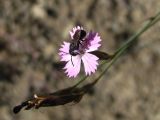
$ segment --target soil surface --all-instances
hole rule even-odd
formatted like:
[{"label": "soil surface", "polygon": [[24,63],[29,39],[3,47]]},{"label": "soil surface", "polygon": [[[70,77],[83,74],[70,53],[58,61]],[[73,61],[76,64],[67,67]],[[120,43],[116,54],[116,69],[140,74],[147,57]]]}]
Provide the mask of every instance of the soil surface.
[{"label": "soil surface", "polygon": [[[90,31],[90,30],[98,32],[102,39],[102,46],[100,50],[112,53],[126,41],[130,36],[136,32],[145,21],[157,13],[160,6],[160,0],[71,0],[0,0],[0,96],[0,120],[85,120],[160,120],[160,23],[157,24],[141,36],[112,67],[103,77],[95,87],[93,92],[82,99],[81,102],[75,105],[71,104],[58,107],[43,108],[38,110],[22,111],[18,114],[15,115],[12,111],[13,107],[34,94],[47,93],[55,91],[72,85],[78,81],[78,78],[74,80],[67,78],[60,64],[58,64],[59,60],[58,51],[61,45],[64,40],[69,40],[69,35],[68,31],[77,25],[82,25],[86,30]],[[86,81],[89,82],[94,81],[92,76]],[[97,71],[97,76],[101,71]]]}]

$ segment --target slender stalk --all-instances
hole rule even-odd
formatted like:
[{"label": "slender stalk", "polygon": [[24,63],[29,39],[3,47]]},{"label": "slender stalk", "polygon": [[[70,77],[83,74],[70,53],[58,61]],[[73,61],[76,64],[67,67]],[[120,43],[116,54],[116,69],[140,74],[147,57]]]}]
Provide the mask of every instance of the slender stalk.
[{"label": "slender stalk", "polygon": [[88,78],[88,76],[84,76],[72,87],[76,88],[76,87],[80,85],[78,84],[80,84]]},{"label": "slender stalk", "polygon": [[129,48],[127,47],[131,45],[130,44],[134,41],[142,34],[152,26],[160,20],[160,11],[156,16],[149,19],[142,27],[143,28],[141,28],[132,36],[122,45],[123,46],[118,49],[117,50],[115,53],[116,54],[123,49]]}]

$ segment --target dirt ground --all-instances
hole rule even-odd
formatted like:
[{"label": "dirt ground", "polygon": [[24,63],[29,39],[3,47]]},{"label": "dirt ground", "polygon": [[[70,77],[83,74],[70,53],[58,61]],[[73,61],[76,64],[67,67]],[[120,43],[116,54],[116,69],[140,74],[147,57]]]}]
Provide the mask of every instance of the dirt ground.
[{"label": "dirt ground", "polygon": [[[97,31],[101,35],[102,41],[102,46],[100,50],[112,53],[130,36],[135,33],[138,28],[149,18],[156,14],[160,6],[160,0],[0,0],[0,96],[0,120],[85,120],[160,120],[160,34],[160,23],[157,24],[148,31],[142,35],[124,55],[103,77],[99,83],[95,87],[93,93],[84,97],[81,102],[75,105],[68,105],[57,107],[44,108],[37,110],[23,111],[16,115],[12,111],[13,107],[26,99],[36,93],[47,93],[73,85],[78,79],[73,80],[66,77],[63,70],[56,64],[59,60],[58,51],[63,41],[69,39],[68,31],[72,29],[75,25],[81,25],[87,30]],[[93,81],[92,77],[87,81]],[[101,72],[97,71],[97,75]]]}]

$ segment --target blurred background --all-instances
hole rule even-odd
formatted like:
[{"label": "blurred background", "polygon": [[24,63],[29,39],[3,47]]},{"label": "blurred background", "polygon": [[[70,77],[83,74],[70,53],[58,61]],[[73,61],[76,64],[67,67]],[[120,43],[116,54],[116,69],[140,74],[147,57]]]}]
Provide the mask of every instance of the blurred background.
[{"label": "blurred background", "polygon": [[[95,87],[92,93],[84,97],[81,102],[75,105],[68,105],[57,107],[43,108],[38,110],[22,111],[18,115],[13,114],[12,110],[14,106],[22,102],[35,93],[46,93],[55,91],[72,85],[77,82],[78,79],[75,80],[67,78],[63,71],[58,63],[59,61],[58,51],[61,45],[64,40],[69,41],[69,35],[68,31],[72,29],[75,25],[82,25],[86,30],[99,32],[102,40],[102,46],[100,50],[110,53],[113,53],[130,36],[135,33],[138,28],[150,17],[151,17],[157,13],[160,6],[160,0],[0,0],[0,120],[85,120],[160,120],[160,37],[160,23],[157,24],[140,37],[126,52],[122,58],[113,65],[111,69],[103,77]],[[89,82],[93,81],[92,77],[86,81]],[[96,71],[98,75],[100,72]]]}]

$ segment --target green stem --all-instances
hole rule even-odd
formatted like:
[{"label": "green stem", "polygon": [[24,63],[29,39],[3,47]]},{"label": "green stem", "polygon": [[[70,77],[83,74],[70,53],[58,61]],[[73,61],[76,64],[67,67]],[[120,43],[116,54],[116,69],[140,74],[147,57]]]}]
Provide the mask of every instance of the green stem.
[{"label": "green stem", "polygon": [[75,88],[80,84],[87,79],[88,76],[83,76],[73,87]]},{"label": "green stem", "polygon": [[115,53],[115,55],[120,51],[123,49],[129,48],[127,47],[130,46],[131,43],[135,40],[142,34],[152,26],[160,20],[160,11],[156,16],[151,18],[152,19],[148,19],[150,20],[148,21],[144,24],[144,27],[143,25],[141,29],[140,29],[132,36],[122,45],[123,46],[118,49],[117,50]]}]

